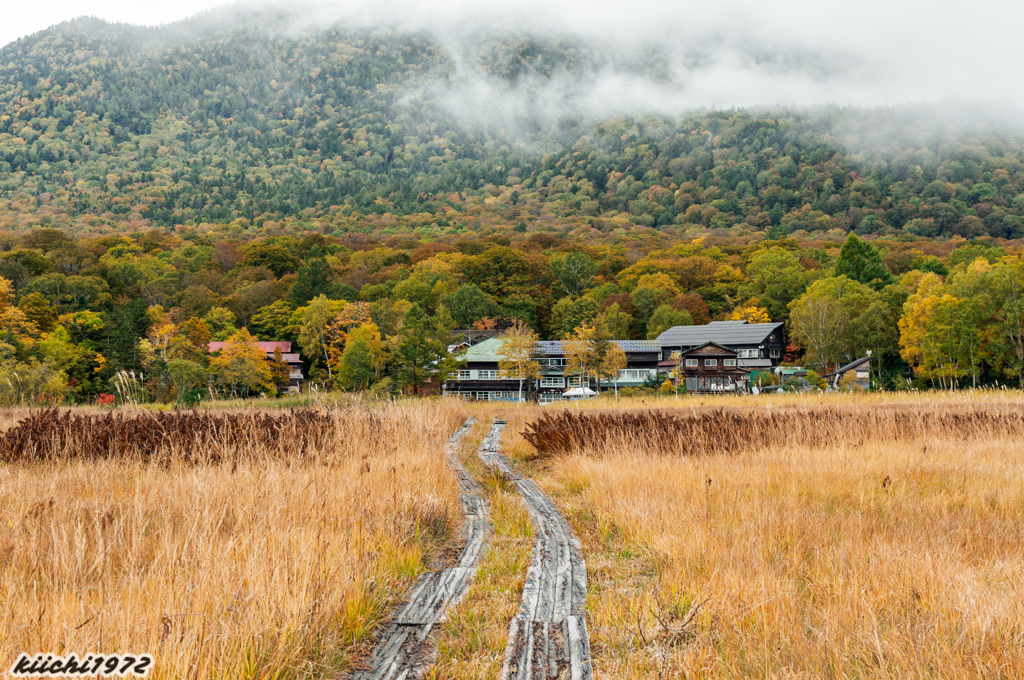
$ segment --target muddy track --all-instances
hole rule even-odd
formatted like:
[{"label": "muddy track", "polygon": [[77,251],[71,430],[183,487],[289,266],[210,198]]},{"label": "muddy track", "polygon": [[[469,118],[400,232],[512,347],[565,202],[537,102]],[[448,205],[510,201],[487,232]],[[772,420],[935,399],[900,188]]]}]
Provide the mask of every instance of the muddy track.
[{"label": "muddy track", "polygon": [[517,474],[500,451],[500,435],[505,423],[496,419],[490,435],[481,443],[478,455],[486,465],[501,472],[513,480],[529,511],[535,537],[531,564],[528,570],[520,610],[511,622],[501,680],[588,680],[592,678],[589,641],[585,621],[586,569],[579,542],[564,517],[546,494],[532,481]]},{"label": "muddy track", "polygon": [[466,527],[465,543],[456,566],[438,571],[424,573],[416,582],[405,602],[395,613],[388,628],[383,632],[368,662],[370,669],[355,673],[352,680],[411,680],[420,678],[435,661],[436,650],[428,638],[435,624],[442,620],[448,606],[458,601],[465,593],[476,570],[477,562],[489,529],[488,510],[480,488],[460,462],[458,455],[458,443],[474,423],[471,418],[446,443],[446,459],[449,467],[457,472]]}]

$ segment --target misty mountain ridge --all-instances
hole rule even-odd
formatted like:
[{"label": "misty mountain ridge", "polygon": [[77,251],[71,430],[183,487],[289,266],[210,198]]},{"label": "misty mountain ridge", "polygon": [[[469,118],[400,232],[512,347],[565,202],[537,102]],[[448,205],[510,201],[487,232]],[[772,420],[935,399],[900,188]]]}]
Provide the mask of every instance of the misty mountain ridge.
[{"label": "misty mountain ridge", "polygon": [[[390,21],[363,15],[338,20],[320,5],[294,9],[233,4],[162,28],[139,28],[83,17],[0,48],[0,223],[14,229],[43,224],[100,231],[126,224],[161,226],[199,222],[260,221],[342,209],[348,214],[441,214],[478,194],[497,215],[531,199],[547,207],[537,213],[589,225],[617,217],[617,226],[793,231],[859,230],[863,233],[1018,238],[1023,210],[1019,108],[961,102],[893,107],[708,108],[720,98],[727,106],[734,95],[714,82],[757,83],[753,97],[777,84],[778,103],[801,103],[800,87],[813,95],[871,79],[878,65],[854,52],[811,44],[783,46],[763,36],[715,30],[674,40],[621,37],[517,24],[491,28],[478,20],[441,27],[442,22]],[[442,217],[440,228],[458,228]],[[532,228],[529,216],[514,221]]]}]

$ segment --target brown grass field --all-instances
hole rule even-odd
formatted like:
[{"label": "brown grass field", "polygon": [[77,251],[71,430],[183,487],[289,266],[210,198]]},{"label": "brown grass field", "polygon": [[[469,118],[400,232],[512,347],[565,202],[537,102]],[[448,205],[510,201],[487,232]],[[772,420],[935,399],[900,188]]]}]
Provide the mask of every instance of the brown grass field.
[{"label": "brown grass field", "polygon": [[[160,462],[140,458],[85,460],[72,459],[0,465],[0,666],[6,671],[19,652],[149,652],[155,655],[153,678],[273,678],[330,676],[343,671],[443,540],[458,530],[457,488],[440,452],[461,418],[457,404],[410,402],[385,408],[333,411],[334,431],[300,461],[290,459],[286,448],[263,449],[252,440],[232,458],[196,463],[176,459]],[[6,413],[8,427],[22,413]]]},{"label": "brown grass field", "polygon": [[[462,444],[462,455],[487,492],[495,530],[472,589],[435,636],[440,653],[434,680],[496,679],[530,552],[530,522],[508,482],[485,474],[473,453],[493,416],[509,419],[504,441],[509,457],[557,500],[582,541],[589,575],[588,619],[596,678],[1024,678],[1024,394],[1011,392],[936,394],[652,398],[542,407],[429,400],[328,410],[334,431],[308,441],[301,455],[280,442],[262,448],[255,440],[211,456],[187,454],[187,438],[157,456],[73,458],[68,455],[0,464],[0,666],[5,670],[20,651],[150,651],[156,655],[153,677],[238,678],[336,677],[357,662],[372,634],[414,578],[459,534],[456,481],[443,462],[443,442],[469,414],[480,422]],[[538,452],[521,435],[544,414],[622,414],[625,430],[571,442],[558,451]],[[685,420],[672,435],[628,432],[629,414],[653,411]],[[10,429],[27,411],[0,413],[0,427]],[[730,445],[693,447],[700,440]]]},{"label": "brown grass field", "polygon": [[[510,450],[563,508],[583,541],[590,581],[590,631],[597,678],[1020,678],[1024,676],[1024,455],[1018,417],[1024,410],[1020,394],[966,393],[955,395],[885,395],[708,399],[667,400],[647,403],[674,412],[705,413],[725,406],[749,414],[792,413],[786,431],[772,432],[779,444],[757,432],[758,445],[716,455],[674,455],[681,447],[643,437],[619,438],[552,457],[540,457],[520,436],[507,439]],[[928,429],[956,414],[977,410],[1015,421],[1003,431],[997,426]],[[798,431],[802,413],[810,417],[824,407],[845,412],[857,427],[832,427],[820,432]],[[523,431],[538,409],[524,409],[510,419],[509,433]],[[892,413],[902,413],[917,425],[892,430]],[[576,408],[582,415],[600,410],[595,403]]]}]

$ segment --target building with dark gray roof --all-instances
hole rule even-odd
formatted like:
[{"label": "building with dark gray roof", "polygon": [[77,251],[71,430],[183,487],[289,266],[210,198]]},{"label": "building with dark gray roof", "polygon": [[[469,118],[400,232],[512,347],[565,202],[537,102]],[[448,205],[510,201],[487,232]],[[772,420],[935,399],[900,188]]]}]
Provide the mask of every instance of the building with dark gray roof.
[{"label": "building with dark gray roof", "polygon": [[661,347],[663,364],[672,361],[682,353],[708,343],[713,343],[737,351],[739,366],[746,369],[771,369],[781,362],[785,348],[784,323],[760,323],[754,324],[741,320],[739,321],[716,321],[700,326],[678,326],[668,329],[659,336],[656,341]]},{"label": "building with dark gray roof", "polygon": [[[513,401],[520,398],[519,381],[500,377],[499,364],[501,360],[501,338],[492,338],[465,349],[465,364],[444,385],[445,393],[468,399]],[[565,375],[567,362],[562,341],[537,341],[533,358],[542,367],[539,379],[523,385],[522,397],[534,394],[540,403],[549,403],[562,399],[567,389],[589,387],[595,382]],[[656,341],[612,340],[625,352],[627,363],[614,380],[607,380],[602,384],[606,389],[641,385],[652,376],[657,376],[661,349]]]}]

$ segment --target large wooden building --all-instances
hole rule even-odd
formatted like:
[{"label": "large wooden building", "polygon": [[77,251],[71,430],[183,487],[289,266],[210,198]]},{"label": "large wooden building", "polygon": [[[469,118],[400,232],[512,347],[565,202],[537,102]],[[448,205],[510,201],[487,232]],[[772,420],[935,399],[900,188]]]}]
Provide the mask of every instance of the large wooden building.
[{"label": "large wooden building", "polygon": [[[519,397],[519,380],[499,379],[501,338],[491,338],[468,348],[465,355],[466,365],[444,384],[445,393],[468,399],[492,401],[516,401]],[[579,378],[565,375],[566,359],[561,341],[539,341],[534,359],[541,365],[541,379],[523,385],[523,399],[534,394],[540,403],[549,403],[563,399],[567,390],[580,387],[597,387],[593,380],[584,381]],[[655,341],[620,340],[615,342],[623,349],[627,359],[627,367],[619,372],[617,380],[603,382],[603,388],[641,386],[648,377],[658,375],[660,347]]]},{"label": "large wooden building", "polygon": [[700,326],[676,326],[665,331],[657,338],[662,354],[662,362],[682,353],[710,343],[736,351],[738,367],[750,370],[770,370],[780,364],[785,351],[784,323],[765,323],[753,324],[741,321],[716,321]]},{"label": "large wooden building", "polygon": [[702,345],[681,352],[676,359],[670,359],[661,363],[663,367],[680,371],[680,385],[684,384],[687,392],[700,393],[745,392],[748,388],[749,370],[738,366],[738,352],[713,342],[707,342]]}]

